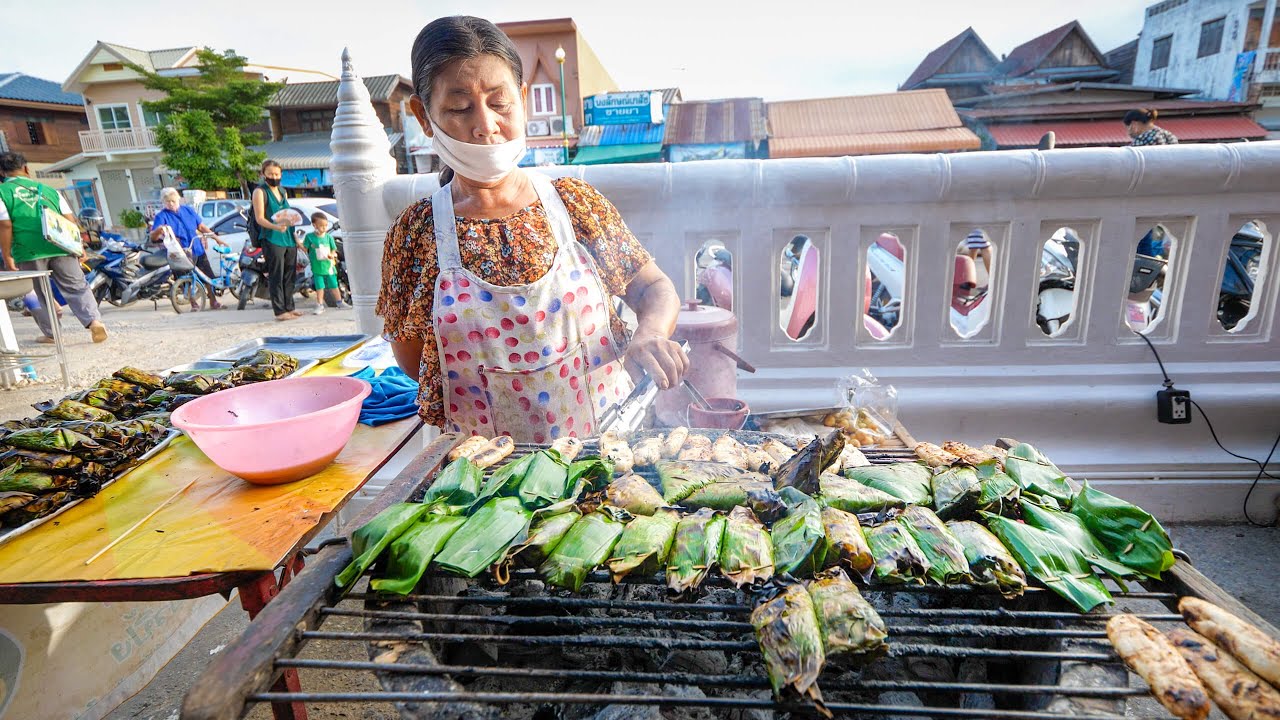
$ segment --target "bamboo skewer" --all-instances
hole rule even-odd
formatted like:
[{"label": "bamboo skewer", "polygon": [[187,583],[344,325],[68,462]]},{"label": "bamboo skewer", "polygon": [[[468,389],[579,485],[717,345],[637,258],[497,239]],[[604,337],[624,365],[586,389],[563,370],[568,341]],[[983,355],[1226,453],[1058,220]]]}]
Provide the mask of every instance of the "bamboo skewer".
[{"label": "bamboo skewer", "polygon": [[123,533],[84,562],[86,566],[90,564],[117,545],[137,529],[188,490],[197,481],[193,479],[150,512],[135,523]]}]

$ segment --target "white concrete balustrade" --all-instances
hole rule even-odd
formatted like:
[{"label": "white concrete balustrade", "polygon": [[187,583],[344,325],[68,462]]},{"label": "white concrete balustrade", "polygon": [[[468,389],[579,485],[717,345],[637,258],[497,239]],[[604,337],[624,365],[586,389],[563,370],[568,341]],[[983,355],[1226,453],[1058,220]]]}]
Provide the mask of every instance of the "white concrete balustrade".
[{"label": "white concrete balustrade", "polygon": [[[902,422],[920,439],[989,442],[999,435],[1033,441],[1078,478],[1089,478],[1169,519],[1239,519],[1242,499],[1258,467],[1230,457],[1216,447],[1199,412],[1190,425],[1157,424],[1155,395],[1162,377],[1150,350],[1126,325],[1124,306],[1136,243],[1149,228],[1162,224],[1174,238],[1159,318],[1148,333],[1173,379],[1206,409],[1222,441],[1236,453],[1264,458],[1280,429],[1280,345],[1273,333],[1278,287],[1275,229],[1280,226],[1280,143],[1006,152],[548,168],[548,174],[580,176],[606,194],[685,296],[694,295],[694,255],[707,239],[720,239],[733,256],[734,309],[740,322],[740,353],[760,370],[739,380],[740,395],[758,410],[832,405],[837,380],[865,367],[898,389]],[[333,136],[332,171],[340,205],[359,326],[365,333],[382,330],[373,308],[379,287],[381,251],[386,229],[406,206],[437,189],[436,176],[395,176],[383,133],[362,84],[346,62]],[[904,244],[906,285],[901,322],[887,340],[874,340],[862,323],[866,250],[882,232],[893,232]],[[1073,319],[1057,337],[1046,337],[1035,321],[1042,245],[1060,227],[1072,227],[1082,242]],[[989,322],[970,338],[961,338],[948,321],[956,248],[974,228],[983,228],[994,246]],[[819,250],[819,294],[814,328],[800,341],[791,340],[779,325],[780,254],[796,234],[807,235]],[[1218,291],[1231,238],[1248,221],[1258,221],[1266,236],[1252,315],[1229,333],[1216,319]],[[1264,478],[1250,505],[1255,518],[1271,519],[1280,485]]]},{"label": "white concrete balustrade", "polygon": [[80,131],[79,134],[82,150],[85,154],[92,155],[126,151],[154,150],[158,148],[154,129],[149,127],[108,130],[96,130]]}]

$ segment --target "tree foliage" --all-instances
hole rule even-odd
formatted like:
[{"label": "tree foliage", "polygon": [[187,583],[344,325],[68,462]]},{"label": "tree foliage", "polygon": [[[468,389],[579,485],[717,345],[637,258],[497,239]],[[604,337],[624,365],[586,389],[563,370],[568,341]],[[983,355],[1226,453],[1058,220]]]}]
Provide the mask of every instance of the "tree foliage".
[{"label": "tree foliage", "polygon": [[244,145],[240,131],[236,127],[218,128],[209,113],[203,110],[189,110],[170,117],[169,123],[156,129],[157,142],[164,151],[164,163],[184,176],[193,187],[208,188],[244,187],[255,174],[258,165],[265,157],[265,153],[250,150]]}]

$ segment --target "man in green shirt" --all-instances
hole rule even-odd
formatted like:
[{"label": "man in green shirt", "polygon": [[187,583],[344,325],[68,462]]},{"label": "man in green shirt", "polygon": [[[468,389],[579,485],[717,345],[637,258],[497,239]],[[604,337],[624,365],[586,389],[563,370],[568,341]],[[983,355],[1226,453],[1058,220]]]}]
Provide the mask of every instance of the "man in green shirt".
[{"label": "man in green shirt", "polygon": [[[107,340],[107,331],[100,319],[97,303],[86,283],[79,260],[45,239],[42,224],[43,209],[47,207],[75,222],[75,218],[64,200],[56,190],[31,179],[25,157],[18,153],[0,153],[0,176],[6,177],[0,184],[0,248],[6,270],[47,270],[72,312],[91,333],[93,342],[99,343]],[[36,342],[53,343],[50,309],[56,307],[56,299],[45,296],[37,283],[36,292],[41,307],[32,313],[43,334]]]}]

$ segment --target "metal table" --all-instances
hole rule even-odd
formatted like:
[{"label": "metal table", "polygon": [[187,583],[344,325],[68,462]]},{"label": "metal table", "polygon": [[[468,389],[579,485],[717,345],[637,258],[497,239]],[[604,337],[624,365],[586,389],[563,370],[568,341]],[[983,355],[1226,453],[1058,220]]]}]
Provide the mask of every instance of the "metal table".
[{"label": "metal table", "polygon": [[[60,366],[63,389],[70,389],[68,366],[59,318],[55,308],[51,309],[50,318],[55,350],[54,354],[28,353],[21,352],[18,347],[8,312],[6,307],[0,317],[0,337],[3,341],[3,349],[0,353],[0,375],[8,385],[10,371],[56,357]],[[21,270],[19,271],[0,271],[0,288],[25,281],[39,283],[45,298],[51,300],[53,296],[50,271]]]}]

